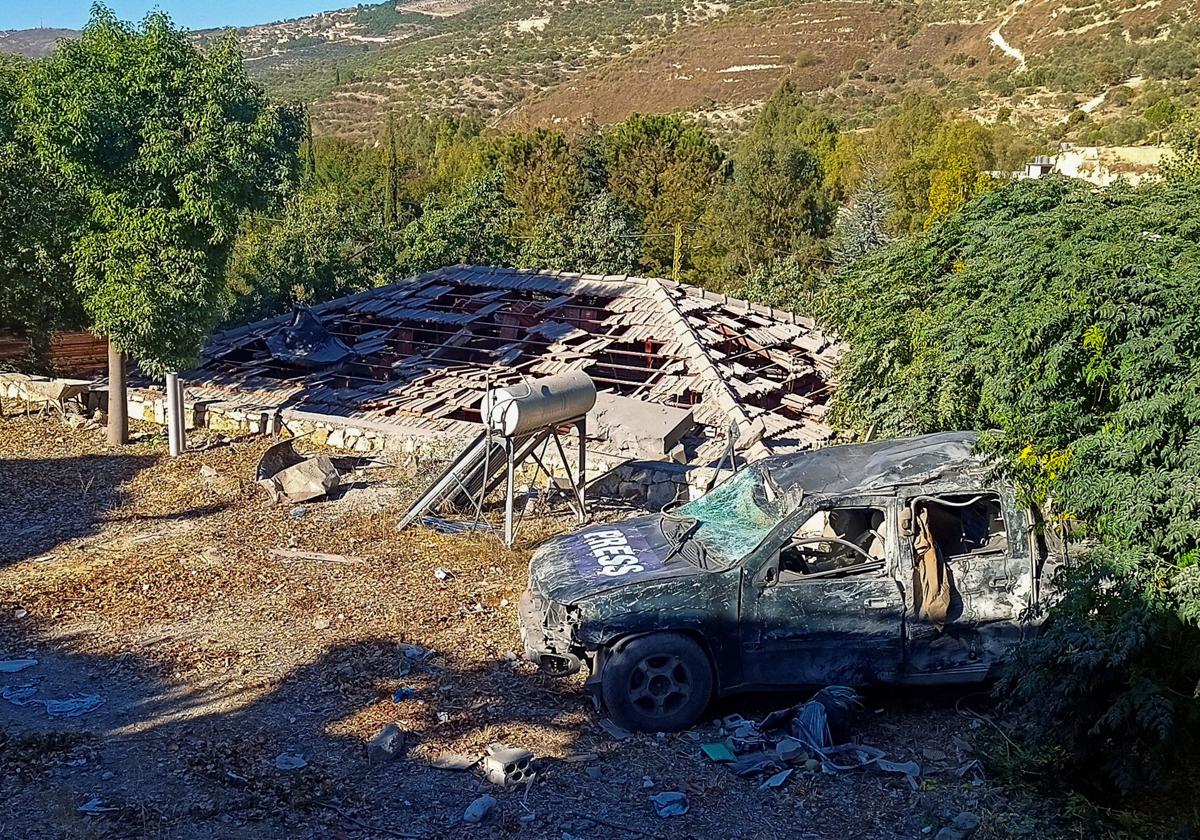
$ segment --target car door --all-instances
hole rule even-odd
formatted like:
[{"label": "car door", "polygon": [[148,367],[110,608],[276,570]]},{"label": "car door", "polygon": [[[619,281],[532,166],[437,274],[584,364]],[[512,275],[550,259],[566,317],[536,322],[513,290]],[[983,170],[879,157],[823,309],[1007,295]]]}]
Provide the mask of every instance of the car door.
[{"label": "car door", "polygon": [[851,498],[807,505],[765,542],[756,558],[757,565],[744,571],[741,622],[743,666],[748,682],[772,686],[807,684],[866,684],[890,679],[900,668],[903,656],[904,595],[894,577],[898,545],[895,529],[895,505],[892,499]]},{"label": "car door", "polygon": [[949,607],[943,621],[920,618],[920,582],[914,572],[899,577],[908,592],[909,613],[906,617],[908,669],[917,672],[962,671],[964,678],[973,673],[981,679],[1021,636],[1023,616],[1030,603],[1033,583],[1030,561],[1030,542],[1022,512],[1009,490],[982,489],[967,492],[957,488],[947,492],[925,492],[906,498],[901,529],[907,532],[901,551],[903,563],[910,570],[917,568],[911,523],[920,521],[923,516],[944,565],[950,589]]}]

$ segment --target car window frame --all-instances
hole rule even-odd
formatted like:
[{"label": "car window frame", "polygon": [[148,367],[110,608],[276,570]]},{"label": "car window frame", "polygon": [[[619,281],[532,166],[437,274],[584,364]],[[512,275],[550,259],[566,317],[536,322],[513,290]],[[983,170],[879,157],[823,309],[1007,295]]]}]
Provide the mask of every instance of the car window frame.
[{"label": "car window frame", "polygon": [[889,518],[893,523],[885,537],[885,553],[881,574],[867,578],[832,576],[822,574],[801,577],[784,585],[807,582],[842,582],[850,580],[876,580],[894,577],[898,559],[897,524],[900,508],[895,495],[878,495],[806,496],[793,514],[784,520],[751,552],[741,561],[744,572],[759,579],[770,563],[774,563],[776,570],[773,585],[780,585],[779,556],[784,545],[808,519],[818,512],[841,507],[850,508],[871,508],[883,510],[886,522]]}]

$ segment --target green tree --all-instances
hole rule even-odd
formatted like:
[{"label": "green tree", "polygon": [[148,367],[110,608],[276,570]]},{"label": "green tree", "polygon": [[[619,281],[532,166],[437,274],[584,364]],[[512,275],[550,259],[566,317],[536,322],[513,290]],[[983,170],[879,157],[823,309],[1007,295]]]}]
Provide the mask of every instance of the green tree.
[{"label": "green tree", "polygon": [[606,274],[635,274],[638,270],[641,247],[641,232],[632,213],[611,195],[602,192],[584,207],[567,216],[557,215],[546,216],[536,225],[529,240],[525,242],[521,252],[520,263],[528,267]]},{"label": "green tree", "polygon": [[229,270],[229,297],[225,319],[228,324],[245,323],[285,312],[293,302],[310,306],[386,283],[394,272],[399,239],[397,230],[383,222],[374,207],[366,206],[333,187],[325,186],[299,193],[288,200],[281,220],[254,218],[246,221],[235,246]]},{"label": "green tree", "polygon": [[451,191],[444,200],[433,198],[427,200],[420,216],[403,229],[399,266],[402,273],[413,274],[458,263],[494,265],[511,265],[516,258],[515,235],[517,215],[504,190],[503,177],[497,172],[488,176],[467,181]]},{"label": "green tree", "polygon": [[84,326],[85,321],[73,283],[72,244],[83,215],[78,195],[60,182],[32,154],[19,117],[18,104],[28,66],[17,58],[0,55],[0,243],[0,328],[29,337],[34,351],[31,363],[45,367],[49,336],[55,328]]},{"label": "green tree", "polygon": [[[178,369],[191,362],[220,315],[226,265],[241,216],[250,208],[262,206],[297,177],[303,120],[299,109],[274,107],[246,73],[235,41],[224,37],[202,52],[161,13],[151,14],[137,27],[118,21],[110,10],[97,5],[79,39],[63,42],[52,56],[32,66],[23,104],[38,157],[87,199],[90,219],[75,248],[77,284],[94,329],[153,374]],[[111,395],[109,440],[124,442],[123,391]],[[112,379],[119,388],[124,378],[118,369]]]},{"label": "green tree", "polygon": [[1096,547],[1057,580],[1063,594],[1044,635],[1026,645],[999,692],[1019,708],[1016,716],[1058,779],[1071,776],[1129,791],[1179,778],[1186,785],[1200,739],[1200,562],[1200,449],[1194,432],[1200,413],[1200,268],[1200,181],[1180,177],[1131,189],[1123,185],[1105,190],[1067,179],[1025,180],[977,199],[921,236],[894,244],[830,279],[823,313],[850,346],[839,366],[835,413],[842,423],[888,435],[966,428],[1001,430],[986,442],[1031,498],[1047,506],[1048,522],[1070,520]]},{"label": "green tree", "polygon": [[676,116],[653,116],[635,115],[610,129],[604,136],[603,145],[609,192],[634,210],[643,220],[647,236],[644,246],[642,261],[647,271],[661,276],[669,273],[673,260],[673,237],[676,226],[694,227],[706,209],[713,188],[723,178],[723,157],[718,146],[703,128]]},{"label": "green tree", "polygon": [[562,133],[541,129],[532,132],[507,134],[499,143],[498,162],[504,177],[506,192],[520,214],[522,231],[531,231],[544,217],[568,215],[588,199],[592,186],[588,183],[579,159]]}]

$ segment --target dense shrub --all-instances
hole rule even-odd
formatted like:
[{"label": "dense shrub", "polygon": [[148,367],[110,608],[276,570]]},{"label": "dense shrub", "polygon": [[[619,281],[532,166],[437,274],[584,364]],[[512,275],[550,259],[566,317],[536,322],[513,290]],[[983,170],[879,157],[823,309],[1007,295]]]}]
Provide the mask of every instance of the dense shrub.
[{"label": "dense shrub", "polygon": [[830,282],[822,307],[852,348],[841,364],[836,412],[845,423],[894,435],[957,428],[1000,429],[987,444],[1008,462],[1027,493],[1049,505],[1057,517],[1073,519],[1098,548],[1058,580],[1065,593],[1043,637],[1027,646],[1002,687],[1029,726],[1029,737],[1074,769],[1125,792],[1159,780],[1192,755],[1200,722],[1196,693],[1200,667],[1200,433],[1200,182],[1181,177],[1135,189],[1121,186],[1105,190],[1063,179],[1023,182],[977,199],[921,236],[866,257]]}]

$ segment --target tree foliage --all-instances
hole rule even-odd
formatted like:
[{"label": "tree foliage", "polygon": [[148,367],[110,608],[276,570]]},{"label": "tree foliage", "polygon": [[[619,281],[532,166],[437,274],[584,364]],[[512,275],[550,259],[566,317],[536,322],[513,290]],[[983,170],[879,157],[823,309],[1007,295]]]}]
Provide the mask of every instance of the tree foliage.
[{"label": "tree foliage", "polygon": [[21,60],[0,55],[0,244],[0,329],[30,337],[34,346],[34,365],[45,366],[44,352],[51,332],[58,328],[83,326],[83,316],[73,282],[72,238],[83,217],[78,195],[63,185],[32,155],[17,109],[28,67]]},{"label": "tree foliage", "polygon": [[502,175],[497,173],[467,182],[455,189],[443,200],[428,198],[420,216],[402,231],[398,268],[401,275],[408,275],[458,263],[511,265],[516,255],[514,233],[517,215],[511,202],[505,193]]},{"label": "tree foliage", "polygon": [[631,212],[611,195],[604,193],[597,196],[584,207],[568,216],[556,214],[544,217],[536,226],[530,239],[523,244],[520,259],[522,265],[538,268],[609,274],[634,274],[638,273],[641,250],[641,232]]},{"label": "tree foliage", "polygon": [[388,282],[394,268],[399,241],[398,232],[383,222],[379,213],[331,187],[322,187],[298,193],[288,200],[281,219],[250,219],[238,239],[229,270],[229,299],[225,318],[230,324],[244,323],[284,312],[294,303],[313,305]]},{"label": "tree foliage", "polygon": [[31,68],[23,104],[30,134],[40,160],[86,199],[89,213],[87,228],[75,243],[77,285],[95,329],[138,358],[145,369],[158,372],[184,366],[194,357],[220,313],[225,266],[242,213],[263,204],[296,176],[302,120],[298,111],[274,107],[246,73],[234,40],[224,38],[202,52],[161,13],[153,13],[138,28],[118,21],[110,11],[98,5],[78,40],[63,42],[55,53]]},{"label": "tree foliage", "polygon": [[976,200],[923,235],[864,258],[830,282],[823,309],[851,346],[840,367],[836,414],[849,425],[893,435],[957,428],[1000,429],[989,446],[1006,460],[1030,495],[1050,504],[1057,517],[1071,519],[1100,547],[1058,581],[1066,594],[1045,635],[1027,648],[1002,689],[1019,706],[1034,738],[1081,771],[1099,776],[1123,790],[1162,778],[1191,754],[1200,730],[1200,707],[1195,694],[1200,671],[1200,495],[1200,441],[1194,432],[1200,415],[1200,182],[1179,179],[1139,187],[1097,190],[1089,184],[1054,178],[1019,183]]}]

